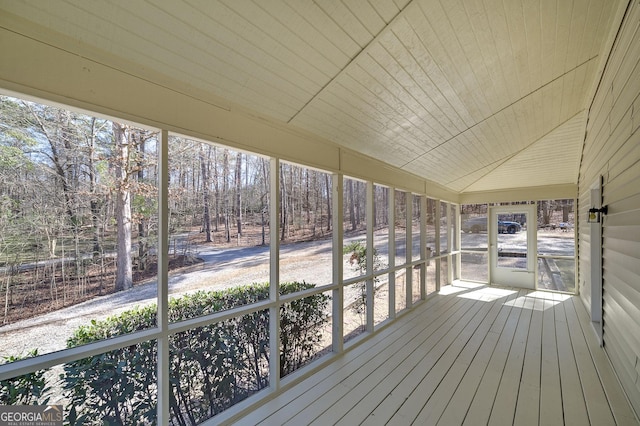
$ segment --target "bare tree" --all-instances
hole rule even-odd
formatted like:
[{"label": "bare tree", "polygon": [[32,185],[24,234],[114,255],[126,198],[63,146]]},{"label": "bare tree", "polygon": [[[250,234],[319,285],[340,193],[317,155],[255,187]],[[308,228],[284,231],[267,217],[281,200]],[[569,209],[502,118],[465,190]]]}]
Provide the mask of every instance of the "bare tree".
[{"label": "bare tree", "polygon": [[117,231],[117,251],[115,287],[116,291],[126,290],[133,287],[132,266],[132,226],[131,195],[128,168],[129,162],[129,153],[130,147],[126,126],[113,122],[112,126],[114,138],[116,155],[116,209]]},{"label": "bare tree", "polygon": [[332,216],[331,203],[331,196],[332,192],[330,180],[328,174],[325,174],[325,182],[327,209],[327,218],[328,216],[327,225],[327,232],[331,231]]},{"label": "bare tree", "polygon": [[[149,249],[149,245],[147,240],[148,236],[148,219],[145,214],[140,214],[138,220],[138,270],[145,271],[147,266],[146,263]],[[145,155],[146,135],[142,134],[145,132],[138,131],[132,133],[132,139],[137,137],[138,140],[136,145],[138,149],[137,157],[137,180],[139,185],[143,185],[145,180]]]},{"label": "bare tree", "polygon": [[[98,175],[96,163],[97,159],[97,143],[96,145],[97,133],[102,129],[97,120],[94,116],[90,121],[90,132],[87,140],[88,162],[89,191],[90,197],[90,206],[92,230],[92,250],[94,259],[98,257],[102,250],[100,242],[100,207],[102,198],[98,194]],[[106,124],[105,122],[102,126]]]},{"label": "bare tree", "polygon": [[230,241],[230,213],[228,191],[228,186],[229,164],[229,152],[226,148],[223,152],[223,172],[222,176],[223,180],[222,190],[224,201],[224,218],[225,230],[226,242],[229,243]]},{"label": "bare tree", "polygon": [[242,165],[242,153],[238,152],[236,156],[235,173],[235,210],[237,226],[237,232],[238,236],[242,236],[242,221],[241,198],[242,183],[241,179]]},{"label": "bare tree", "polygon": [[357,229],[357,224],[355,212],[355,204],[354,189],[353,180],[349,179],[347,182],[347,189],[349,210],[349,214],[351,225],[351,230],[354,231]]},{"label": "bare tree", "polygon": [[270,183],[269,174],[269,162],[265,159],[260,159],[261,171],[261,177],[262,187],[260,199],[261,223],[261,235],[262,237],[261,242],[262,246],[266,244],[266,231],[265,226],[269,203],[269,181]]},{"label": "bare tree", "polygon": [[[206,242],[211,242],[211,228],[210,205],[210,194],[209,189],[210,185],[209,170],[209,159],[205,155],[205,148],[203,143],[200,148],[200,158],[202,178],[203,207],[203,222]],[[209,146],[209,154],[211,153],[211,149]]]},{"label": "bare tree", "polygon": [[542,225],[549,225],[550,223],[552,213],[555,206],[555,202],[553,201],[544,200],[539,203],[539,207],[541,214],[539,215],[542,219]]}]

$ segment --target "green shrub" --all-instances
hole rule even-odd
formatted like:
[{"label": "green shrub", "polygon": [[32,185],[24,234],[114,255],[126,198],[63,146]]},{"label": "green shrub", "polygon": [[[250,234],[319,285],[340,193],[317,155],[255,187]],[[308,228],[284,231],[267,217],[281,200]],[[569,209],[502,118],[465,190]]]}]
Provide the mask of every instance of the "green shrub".
[{"label": "green shrub", "polygon": [[[171,363],[170,372],[172,383],[170,408],[174,424],[195,424],[216,414],[268,385],[268,361],[265,350],[268,346],[268,312],[259,311],[240,318],[235,318],[175,334],[170,340]],[[172,301],[169,308],[170,315],[179,314],[172,319],[175,321],[252,303],[268,298],[269,291],[268,284],[258,284],[250,286],[230,289],[223,292],[200,292]]]},{"label": "green shrub", "polygon": [[[280,375],[283,377],[304,365],[313,359],[316,348],[323,338],[322,332],[323,326],[327,323],[329,296],[322,294],[317,294],[310,297],[295,300],[280,307],[280,338],[281,342],[280,359]],[[291,293],[314,287],[310,284],[293,282],[281,285],[281,294]]]},{"label": "green shrub", "polygon": [[[157,346],[154,342],[145,342],[65,364],[62,377],[65,394],[70,400],[69,415],[68,419],[70,424],[126,424],[152,422],[156,415],[155,395],[157,394],[156,375]],[[146,307],[134,309],[101,321],[92,320],[90,325],[78,327],[66,343],[69,348],[153,327],[156,325],[156,305],[151,305]]]},{"label": "green shrub", "polygon": [[[174,334],[170,339],[170,409],[173,424],[184,425],[199,423],[269,385],[269,314],[266,310]],[[70,399],[69,424],[155,424],[157,392],[157,344],[153,340],[66,364],[62,378],[66,395]],[[312,359],[315,346],[322,338],[321,330],[327,321],[328,296],[320,294],[291,302],[281,307],[281,375],[285,375]],[[268,299],[269,284],[265,283],[219,291],[199,292],[170,300],[168,312],[171,323]],[[67,343],[68,348],[154,327],[156,323],[156,305],[125,312],[119,315],[78,328]],[[282,295],[314,287],[306,283],[286,283],[281,286]]]},{"label": "green shrub", "polygon": [[[13,378],[0,381],[0,405],[38,405],[47,404],[49,398],[46,396],[49,390],[46,384],[45,374],[46,370],[41,370]],[[37,349],[31,351],[25,356],[11,356],[3,358],[3,363],[8,363],[31,357],[38,356]]]},{"label": "green shrub", "polygon": [[[366,241],[361,241],[352,242],[344,246],[343,250],[345,254],[351,253],[348,262],[351,267],[361,275],[367,275],[367,254]],[[351,308],[354,313],[358,314],[361,321],[361,326],[364,327],[366,319],[366,299],[367,293],[366,282],[363,281],[352,285],[357,291],[357,297],[351,305]],[[381,260],[377,249],[373,248],[373,271],[383,269],[384,265]],[[377,284],[379,281],[379,277],[375,277],[373,291],[375,296],[377,290]]]}]

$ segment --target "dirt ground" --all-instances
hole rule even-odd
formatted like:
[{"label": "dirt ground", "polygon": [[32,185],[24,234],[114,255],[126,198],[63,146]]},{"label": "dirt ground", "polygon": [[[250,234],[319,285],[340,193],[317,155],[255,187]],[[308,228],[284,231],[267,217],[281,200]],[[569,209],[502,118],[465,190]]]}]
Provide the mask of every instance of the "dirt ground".
[{"label": "dirt ground", "polygon": [[[60,258],[24,266],[17,272],[11,272],[3,268],[4,274],[3,280],[11,282],[9,287],[1,286],[0,304],[0,332],[4,326],[88,301],[95,298],[115,293],[115,257],[108,255],[96,260],[85,260],[81,266],[82,270],[78,271],[73,261],[64,262]],[[240,247],[253,247],[262,245],[262,228],[246,226],[241,237],[234,236],[227,241],[225,232],[221,230],[212,232],[212,242],[206,243],[204,234],[195,229],[184,235],[175,236],[170,244],[169,269],[170,273],[177,273],[185,268],[204,262],[197,254],[202,248],[233,249]],[[133,275],[133,285],[138,286],[156,278],[157,274],[157,256],[150,256],[146,261],[146,266],[143,270],[135,257]],[[288,243],[294,243],[306,240],[310,241],[330,235],[324,232],[314,235],[308,231],[287,235]],[[269,243],[268,228],[264,240]]]}]

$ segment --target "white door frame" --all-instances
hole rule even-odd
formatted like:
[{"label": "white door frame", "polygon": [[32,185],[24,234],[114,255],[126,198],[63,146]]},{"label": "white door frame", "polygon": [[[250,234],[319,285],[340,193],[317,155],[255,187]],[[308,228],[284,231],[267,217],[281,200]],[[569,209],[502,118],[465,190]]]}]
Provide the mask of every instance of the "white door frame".
[{"label": "white door frame", "polygon": [[[537,285],[537,213],[536,208],[537,204],[528,204],[526,205],[498,206],[490,207],[488,226],[490,253],[490,283],[497,285],[530,289],[536,289]],[[527,264],[526,268],[513,268],[498,266],[498,257],[500,248],[498,245],[498,214],[525,213],[527,217],[525,227],[521,232],[526,232],[527,246]]]}]

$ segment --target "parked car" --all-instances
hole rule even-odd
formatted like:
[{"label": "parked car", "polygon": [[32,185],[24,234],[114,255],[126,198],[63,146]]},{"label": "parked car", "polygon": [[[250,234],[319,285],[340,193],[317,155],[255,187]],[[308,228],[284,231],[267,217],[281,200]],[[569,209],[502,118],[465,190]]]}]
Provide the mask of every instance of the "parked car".
[{"label": "parked car", "polygon": [[478,233],[487,231],[487,217],[476,217],[470,218],[464,221],[461,228],[463,232],[470,233]]},{"label": "parked car", "polygon": [[516,234],[514,233],[519,232],[522,230],[522,226],[518,222],[506,221],[498,221],[498,231],[499,233],[503,233]]},{"label": "parked car", "polygon": [[[487,231],[487,218],[482,216],[480,217],[476,217],[465,220],[462,225],[462,231],[468,233],[478,233]],[[521,231],[522,227],[520,223],[511,221],[498,220],[498,233],[505,233],[514,234]]]}]

